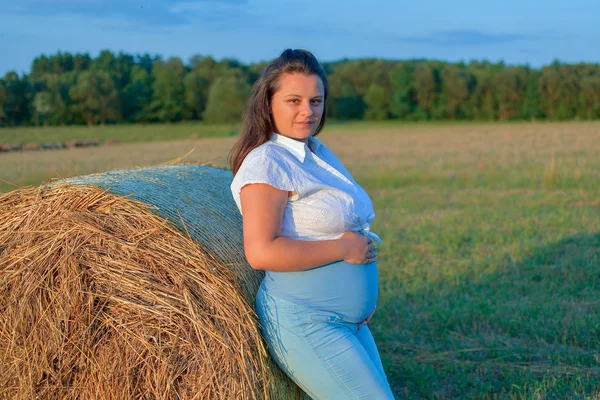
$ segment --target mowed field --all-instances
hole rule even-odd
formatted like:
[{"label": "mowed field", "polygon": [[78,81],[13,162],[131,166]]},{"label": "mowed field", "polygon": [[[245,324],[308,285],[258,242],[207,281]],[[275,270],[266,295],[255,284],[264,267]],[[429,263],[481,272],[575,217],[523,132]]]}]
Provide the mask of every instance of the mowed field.
[{"label": "mowed field", "polygon": [[[389,379],[397,398],[418,399],[600,399],[600,123],[559,123],[417,125],[379,124],[331,125],[318,137],[337,154],[373,199],[377,217],[372,228],[385,241],[379,252],[380,296],[378,311],[370,325],[376,338]],[[66,177],[101,171],[157,165],[179,158],[196,149],[182,161],[225,166],[226,155],[234,140],[224,128],[221,137],[127,144],[81,149],[0,154],[0,191],[13,190],[15,185],[37,185],[54,177]]]}]

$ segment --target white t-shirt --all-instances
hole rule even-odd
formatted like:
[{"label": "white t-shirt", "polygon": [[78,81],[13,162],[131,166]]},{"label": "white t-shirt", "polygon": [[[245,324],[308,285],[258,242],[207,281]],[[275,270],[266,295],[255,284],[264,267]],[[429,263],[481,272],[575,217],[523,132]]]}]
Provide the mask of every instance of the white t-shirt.
[{"label": "white t-shirt", "polygon": [[267,184],[281,190],[298,193],[289,198],[284,211],[280,236],[302,240],[322,240],[337,239],[348,231],[358,231],[377,243],[381,243],[381,239],[369,230],[375,216],[372,203],[368,195],[356,182],[333,153],[314,137],[309,138],[308,144],[273,132],[270,140],[254,149],[246,156],[231,184],[232,195],[241,213],[240,192],[245,185],[259,183]]}]

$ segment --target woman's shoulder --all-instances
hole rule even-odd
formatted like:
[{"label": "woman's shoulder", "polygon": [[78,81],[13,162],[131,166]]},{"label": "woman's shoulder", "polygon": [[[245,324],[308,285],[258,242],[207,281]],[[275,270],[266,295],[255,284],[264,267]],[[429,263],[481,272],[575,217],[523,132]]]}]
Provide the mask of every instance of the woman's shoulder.
[{"label": "woman's shoulder", "polygon": [[290,166],[290,162],[292,161],[292,154],[286,149],[270,141],[268,141],[260,145],[249,152],[243,161],[242,166],[245,164],[253,164],[260,163],[266,166],[274,164],[282,166]]},{"label": "woman's shoulder", "polygon": [[253,149],[244,159],[230,186],[235,199],[239,207],[239,193],[243,186],[250,183],[264,183],[282,190],[293,191],[294,188],[291,182],[291,178],[294,174],[291,166],[284,153],[277,147],[267,142]]},{"label": "woman's shoulder", "polygon": [[273,173],[277,171],[284,174],[291,174],[294,166],[290,156],[286,150],[269,141],[260,145],[249,152],[244,159],[236,176],[253,175],[264,173]]}]

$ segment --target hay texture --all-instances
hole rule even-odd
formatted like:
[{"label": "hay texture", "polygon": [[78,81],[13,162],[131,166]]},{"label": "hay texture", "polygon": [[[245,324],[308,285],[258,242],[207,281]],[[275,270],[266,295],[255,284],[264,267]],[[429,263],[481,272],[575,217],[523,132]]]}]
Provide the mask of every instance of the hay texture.
[{"label": "hay texture", "polygon": [[301,399],[304,395],[271,361],[261,338],[252,304],[262,274],[251,269],[243,260],[241,220],[229,193],[231,172],[210,167],[170,166],[94,175],[61,181],[45,187],[20,189],[0,196],[0,399]]}]

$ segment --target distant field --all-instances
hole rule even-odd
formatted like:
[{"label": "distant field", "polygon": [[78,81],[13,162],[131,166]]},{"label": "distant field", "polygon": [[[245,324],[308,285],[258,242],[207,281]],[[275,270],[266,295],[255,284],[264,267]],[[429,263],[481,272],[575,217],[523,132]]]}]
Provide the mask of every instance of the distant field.
[{"label": "distant field", "polygon": [[[239,124],[223,124],[211,125],[195,122],[185,122],[169,124],[110,125],[102,126],[32,127],[0,128],[0,144],[20,144],[66,142],[74,140],[85,140],[98,139],[103,144],[110,141],[122,144],[127,143],[151,142],[181,140],[192,138],[206,138],[236,136],[238,132]],[[328,127],[350,131],[359,131],[392,127],[396,129],[407,129],[425,126],[429,127],[440,126],[448,126],[448,123],[400,123],[392,121],[384,121],[380,122],[328,122]],[[453,125],[472,125],[475,123],[463,122],[452,122]]]},{"label": "distant field", "polygon": [[65,142],[75,140],[85,140],[98,139],[102,144],[113,140],[118,143],[151,142],[186,139],[192,136],[201,138],[212,137],[225,137],[229,135],[236,135],[237,127],[233,125],[207,125],[195,123],[181,123],[176,124],[125,125],[87,126],[51,127],[28,127],[6,128],[0,129],[0,144],[19,144]]},{"label": "distant field", "polygon": [[[364,124],[330,125],[320,138],[338,155],[373,198],[377,217],[373,228],[385,241],[379,253],[380,295],[378,311],[370,325],[378,343],[390,382],[398,399],[600,399],[600,137],[600,123],[571,123],[410,125]],[[179,125],[179,141],[123,144],[83,149],[0,154],[0,179],[19,185],[37,185],[53,177],[66,177],[100,171],[160,164],[182,156],[196,148],[184,161],[225,165],[225,157],[234,140],[223,128],[221,138],[187,139],[193,132]],[[8,183],[0,183],[1,191],[14,189]],[[163,134],[172,137],[167,126]]]}]

